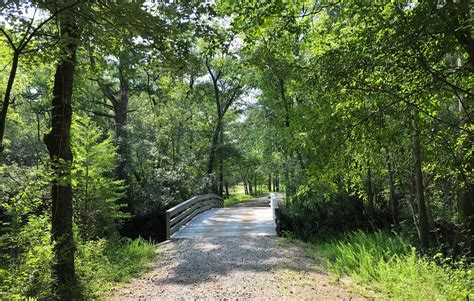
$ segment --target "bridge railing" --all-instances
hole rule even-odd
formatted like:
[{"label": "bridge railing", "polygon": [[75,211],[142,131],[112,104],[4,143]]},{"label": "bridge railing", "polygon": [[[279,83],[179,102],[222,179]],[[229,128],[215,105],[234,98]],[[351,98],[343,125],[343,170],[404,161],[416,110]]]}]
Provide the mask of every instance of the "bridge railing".
[{"label": "bridge railing", "polygon": [[186,201],[175,206],[171,208],[166,211],[166,235],[167,239],[171,239],[171,235],[197,215],[212,208],[219,208],[223,207],[224,202],[222,198],[217,195],[213,194],[208,194],[206,195],[201,195],[195,196]]},{"label": "bridge railing", "polygon": [[275,193],[271,193],[270,196],[270,205],[272,210],[274,222],[275,222],[275,229],[277,236],[281,236],[280,221],[280,211],[277,194]]}]

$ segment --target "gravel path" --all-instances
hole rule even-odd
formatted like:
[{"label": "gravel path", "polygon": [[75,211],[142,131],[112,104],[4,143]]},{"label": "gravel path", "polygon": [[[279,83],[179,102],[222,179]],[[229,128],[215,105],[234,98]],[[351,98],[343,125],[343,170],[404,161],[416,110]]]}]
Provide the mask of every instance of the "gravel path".
[{"label": "gravel path", "polygon": [[127,284],[113,292],[109,300],[270,300],[361,300],[362,298],[349,292],[340,285],[333,283],[320,264],[307,256],[302,245],[295,243],[290,243],[275,237],[220,237],[218,238],[181,239],[169,241],[159,245],[160,258],[150,271],[141,278],[132,280]]}]

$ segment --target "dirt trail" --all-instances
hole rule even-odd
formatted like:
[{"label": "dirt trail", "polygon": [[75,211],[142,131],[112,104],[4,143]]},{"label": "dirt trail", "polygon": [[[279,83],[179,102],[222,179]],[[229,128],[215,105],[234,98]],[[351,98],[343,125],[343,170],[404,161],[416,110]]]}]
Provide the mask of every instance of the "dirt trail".
[{"label": "dirt trail", "polygon": [[218,238],[178,239],[159,245],[160,257],[156,264],[141,278],[133,280],[114,292],[108,300],[256,300],[359,300],[364,299],[349,292],[342,286],[334,283],[320,264],[307,256],[302,245],[295,243],[290,243],[275,237],[220,237]]}]

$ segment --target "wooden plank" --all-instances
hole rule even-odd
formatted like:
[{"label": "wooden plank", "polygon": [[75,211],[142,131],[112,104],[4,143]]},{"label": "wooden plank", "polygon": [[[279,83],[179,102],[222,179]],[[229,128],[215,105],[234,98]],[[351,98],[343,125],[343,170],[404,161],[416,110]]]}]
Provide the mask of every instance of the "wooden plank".
[{"label": "wooden plank", "polygon": [[166,211],[166,233],[168,240],[172,234],[198,214],[215,207],[223,207],[224,201],[222,198],[214,194],[207,194],[192,197],[184,202],[175,206],[171,208]]},{"label": "wooden plank", "polygon": [[197,215],[203,212],[213,208],[212,206],[205,206],[207,207],[202,207],[196,210],[178,223],[170,229],[171,234],[177,231],[180,227],[184,225]]},{"label": "wooden plank", "polygon": [[206,201],[201,201],[194,204],[171,219],[170,224],[170,226],[174,226],[175,224],[179,222],[183,219],[188,215],[192,213],[192,212],[200,207],[206,206],[210,204]]},{"label": "wooden plank", "polygon": [[207,195],[203,195],[195,196],[182,203],[179,204],[167,210],[168,211],[170,212],[171,217],[186,209],[196,202],[207,199],[218,199],[223,201],[223,199],[218,196],[214,194],[205,194]]},{"label": "wooden plank", "polygon": [[172,217],[182,211],[186,209],[198,201],[196,196],[188,200],[173,207],[166,211],[170,213],[170,217]]}]

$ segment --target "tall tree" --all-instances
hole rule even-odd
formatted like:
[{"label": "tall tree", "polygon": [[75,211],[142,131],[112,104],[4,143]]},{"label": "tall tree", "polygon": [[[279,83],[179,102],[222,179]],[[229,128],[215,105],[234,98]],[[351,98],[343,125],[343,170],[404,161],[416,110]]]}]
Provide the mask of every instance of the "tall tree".
[{"label": "tall tree", "polygon": [[73,156],[70,143],[70,134],[72,118],[72,107],[71,103],[76,63],[76,56],[80,35],[75,13],[78,9],[72,9],[62,13],[59,18],[61,42],[61,52],[56,68],[54,80],[53,95],[51,113],[51,132],[43,136],[50,155],[53,174],[51,190],[52,204],[51,210],[52,222],[52,233],[55,257],[54,272],[56,279],[56,288],[61,299],[71,299],[77,291],[77,284],[74,261],[75,247],[73,235],[72,206],[73,194],[72,196],[71,173]]},{"label": "tall tree", "polygon": [[[220,61],[221,66],[217,67],[213,67],[210,58],[206,57],[205,62],[207,70],[211,78],[213,87],[216,113],[216,123],[212,135],[207,167],[207,174],[212,183],[213,190],[221,196],[223,192],[219,190],[219,186],[215,178],[214,171],[216,164],[216,154],[218,153],[219,143],[219,139],[223,144],[223,138],[224,116],[233,103],[242,95],[244,86],[242,74],[232,73],[233,68],[235,72],[235,66],[229,65],[234,62],[228,58]],[[229,72],[229,74],[225,74],[225,72]],[[222,182],[222,177],[220,177]]]},{"label": "tall tree", "polygon": [[[7,27],[3,21],[0,25],[0,31],[7,41],[7,45],[11,48],[12,54],[11,66],[6,87],[4,93],[2,105],[0,111],[0,154],[4,148],[3,140],[5,131],[8,109],[12,101],[11,96],[21,56],[26,53],[35,51],[37,49],[27,49],[30,43],[34,38],[38,36],[43,27],[44,27],[53,20],[63,11],[70,9],[75,6],[77,2],[61,7],[55,10],[51,10],[49,16],[43,19],[37,19],[36,17],[40,8],[33,3],[5,3],[0,4],[0,8],[10,13],[6,14],[7,20],[13,22],[20,30],[23,29],[24,31],[20,33],[19,41],[15,41],[15,35]],[[30,18],[20,15],[25,13],[28,9],[33,9],[33,14]],[[36,47],[40,49],[43,47]],[[14,28],[15,31],[19,30]]]}]

